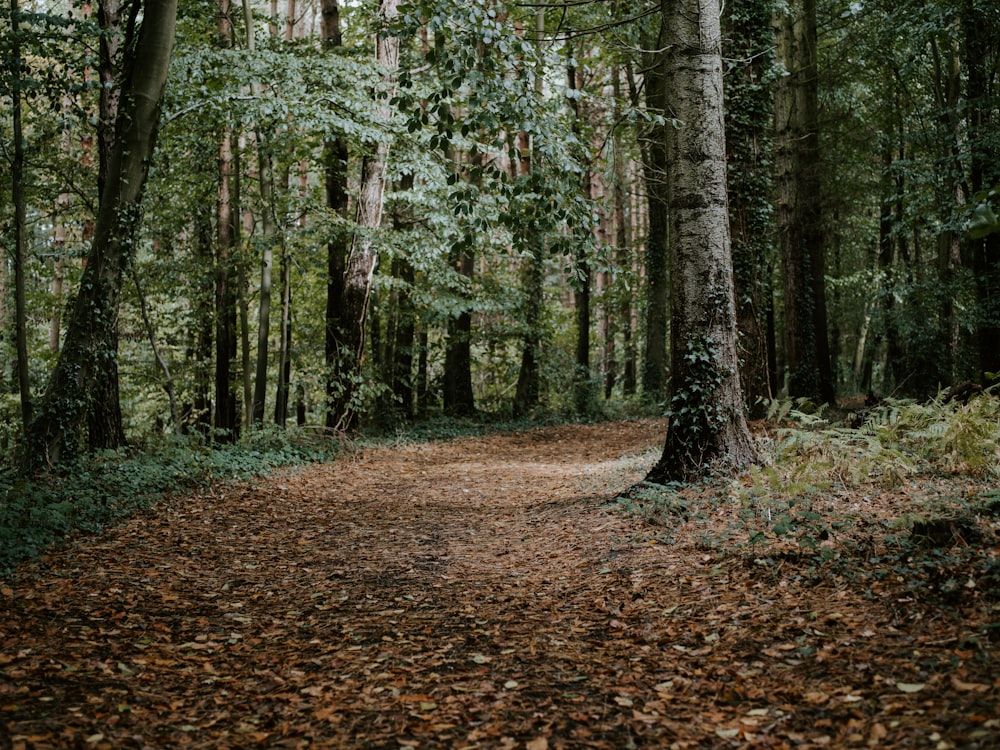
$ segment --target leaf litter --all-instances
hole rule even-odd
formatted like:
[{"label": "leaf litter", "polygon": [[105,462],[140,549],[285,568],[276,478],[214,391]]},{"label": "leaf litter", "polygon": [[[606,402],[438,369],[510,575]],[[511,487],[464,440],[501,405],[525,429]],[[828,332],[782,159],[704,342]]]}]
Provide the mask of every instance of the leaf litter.
[{"label": "leaf litter", "polygon": [[[666,425],[656,419],[568,426],[441,443],[367,448],[339,461],[172,500],[100,538],[85,537],[28,564],[0,590],[0,748],[242,748],[246,747],[469,748],[774,748],[883,747],[987,748],[1000,746],[1000,674],[994,654],[999,592],[970,568],[955,590],[938,581],[949,561],[890,543],[907,488],[836,498],[842,508],[863,502],[865,513],[832,549],[827,539],[812,547],[788,533],[763,542],[746,520],[747,500],[708,484],[675,491],[658,516],[625,513],[613,497],[640,481],[655,458]],[[816,501],[799,521],[807,526],[838,510]],[[997,548],[995,517],[978,544],[995,563]]]}]

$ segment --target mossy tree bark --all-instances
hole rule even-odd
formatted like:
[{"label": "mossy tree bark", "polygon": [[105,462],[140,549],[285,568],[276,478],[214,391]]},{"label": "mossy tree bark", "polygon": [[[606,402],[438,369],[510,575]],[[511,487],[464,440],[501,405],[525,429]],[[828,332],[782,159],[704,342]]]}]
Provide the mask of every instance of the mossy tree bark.
[{"label": "mossy tree bark", "polygon": [[152,155],[174,37],[177,0],[145,0],[142,22],[135,44],[126,55],[124,80],[116,125],[115,143],[86,265],[61,352],[26,436],[25,468],[30,471],[65,462],[79,451],[83,428],[94,407],[95,396],[101,393],[100,378],[116,360],[114,337],[125,268],[132,258],[139,227],[142,197]]}]

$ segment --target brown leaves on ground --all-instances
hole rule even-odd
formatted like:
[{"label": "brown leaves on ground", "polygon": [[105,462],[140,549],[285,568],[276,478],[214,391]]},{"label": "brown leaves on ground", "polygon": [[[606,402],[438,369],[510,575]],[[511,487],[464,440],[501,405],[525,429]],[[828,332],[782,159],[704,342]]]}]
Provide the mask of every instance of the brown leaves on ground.
[{"label": "brown leaves on ground", "polygon": [[99,539],[86,538],[25,568],[0,590],[0,748],[192,747],[523,748],[888,747],[1000,747],[1000,675],[986,632],[991,605],[975,595],[952,607],[918,601],[901,580],[866,586],[843,574],[809,575],[792,557],[766,566],[705,546],[679,517],[670,537],[609,504],[610,497],[642,478],[663,438],[662,421],[549,428],[512,435],[376,449],[259,483],[180,499]]}]

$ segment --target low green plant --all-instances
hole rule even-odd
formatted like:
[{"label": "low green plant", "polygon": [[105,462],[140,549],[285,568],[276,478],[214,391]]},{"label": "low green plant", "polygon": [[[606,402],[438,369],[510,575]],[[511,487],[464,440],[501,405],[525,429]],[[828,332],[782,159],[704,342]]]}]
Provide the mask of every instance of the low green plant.
[{"label": "low green plant", "polygon": [[0,474],[0,576],[9,575],[19,562],[38,555],[71,532],[99,533],[110,524],[151,507],[166,494],[216,482],[244,480],[263,475],[277,468],[301,464],[328,458],[334,449],[333,443],[319,441],[306,431],[276,430],[251,432],[239,445],[212,448],[195,439],[167,437],[148,443],[142,453],[123,450],[98,452],[71,465],[62,473],[20,479],[11,472]]}]

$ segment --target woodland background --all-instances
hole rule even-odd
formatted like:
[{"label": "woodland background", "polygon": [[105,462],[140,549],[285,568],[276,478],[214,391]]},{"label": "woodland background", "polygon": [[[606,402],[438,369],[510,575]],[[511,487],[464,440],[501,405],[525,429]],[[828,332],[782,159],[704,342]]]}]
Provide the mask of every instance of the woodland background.
[{"label": "woodland background", "polygon": [[[181,1],[162,117],[135,243],[129,250],[113,338],[101,343],[108,379],[90,395],[86,444],[107,449],[176,431],[232,442],[251,425],[390,426],[437,414],[511,416],[663,410],[669,371],[663,135],[675,122],[662,80],[664,8],[649,2],[514,3],[425,1],[399,5],[325,2],[213,3]],[[732,237],[745,404],[757,416],[779,394],[817,405],[857,394],[924,398],[960,381],[988,382],[999,366],[996,206],[1000,145],[997,87],[1000,9],[988,1],[855,2],[739,0],[725,4],[722,21]],[[5,164],[0,201],[5,254],[0,273],[2,407],[0,445],[13,462],[33,402],[52,374],[92,237],[114,99],[145,12],[138,2],[101,4],[31,3],[4,9],[1,137]],[[377,256],[364,337],[354,363],[331,337],[338,260],[359,237]],[[364,159],[387,152],[382,220],[362,222],[358,209]],[[399,41],[398,69],[376,61],[375,39]]]}]

